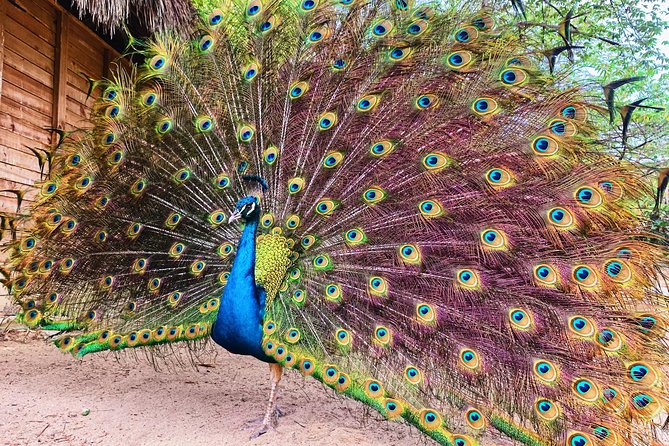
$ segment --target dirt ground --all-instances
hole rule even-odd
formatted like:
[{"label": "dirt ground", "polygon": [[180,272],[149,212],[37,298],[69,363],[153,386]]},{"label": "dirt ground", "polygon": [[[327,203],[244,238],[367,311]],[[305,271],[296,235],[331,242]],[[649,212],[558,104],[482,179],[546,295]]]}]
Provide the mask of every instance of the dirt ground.
[{"label": "dirt ground", "polygon": [[232,355],[219,348],[216,357],[207,356],[208,367],[199,367],[199,372],[188,366],[158,371],[145,359],[125,355],[119,360],[114,356],[103,353],[77,360],[61,352],[36,334],[26,336],[25,332],[0,333],[0,445],[291,445],[347,445],[366,446],[387,444],[410,445],[432,445],[417,430],[401,423],[383,421],[377,413],[367,413],[362,404],[335,396],[333,392],[312,379],[305,379],[296,372],[287,373],[281,383],[280,406],[285,413],[277,429],[250,441],[253,430],[244,429],[246,421],[259,417],[264,410],[269,389],[268,367],[254,359]]}]

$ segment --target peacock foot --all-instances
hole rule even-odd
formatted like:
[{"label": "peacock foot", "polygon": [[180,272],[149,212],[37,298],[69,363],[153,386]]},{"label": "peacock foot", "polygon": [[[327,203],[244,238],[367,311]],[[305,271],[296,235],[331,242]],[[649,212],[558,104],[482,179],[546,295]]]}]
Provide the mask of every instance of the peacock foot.
[{"label": "peacock foot", "polygon": [[279,417],[284,416],[284,412],[277,406],[275,406],[272,412],[262,417],[250,420],[245,423],[243,429],[254,430],[254,433],[248,439],[253,439],[258,437],[277,427],[279,419]]}]

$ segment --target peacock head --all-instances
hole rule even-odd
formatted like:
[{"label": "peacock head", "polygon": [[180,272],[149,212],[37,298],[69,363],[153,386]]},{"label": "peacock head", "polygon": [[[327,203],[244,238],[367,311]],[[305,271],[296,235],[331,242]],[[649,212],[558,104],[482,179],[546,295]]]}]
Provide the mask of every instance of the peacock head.
[{"label": "peacock head", "polygon": [[229,218],[228,223],[232,223],[237,220],[242,219],[245,221],[247,221],[258,218],[260,214],[260,207],[259,202],[257,197],[250,195],[242,198],[236,203],[234,211]]}]

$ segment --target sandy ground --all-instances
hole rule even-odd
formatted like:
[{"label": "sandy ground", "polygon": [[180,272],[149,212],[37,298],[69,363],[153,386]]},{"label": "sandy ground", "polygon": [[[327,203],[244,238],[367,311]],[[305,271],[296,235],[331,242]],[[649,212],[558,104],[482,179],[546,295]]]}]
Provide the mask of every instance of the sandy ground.
[{"label": "sandy ground", "polygon": [[127,354],[119,360],[114,356],[103,353],[77,360],[60,352],[39,335],[13,331],[0,334],[0,445],[11,445],[314,445],[361,446],[389,444],[410,445],[433,445],[415,429],[400,423],[383,421],[378,414],[368,412],[362,404],[335,396],[333,392],[312,379],[305,379],[295,371],[285,375],[281,383],[280,405],[285,414],[277,429],[253,440],[248,440],[252,430],[244,429],[247,421],[260,416],[264,410],[269,386],[268,367],[254,359],[229,354],[220,348],[217,355],[207,357],[208,367],[199,367],[198,372],[189,366],[158,371],[145,359],[136,360]]}]

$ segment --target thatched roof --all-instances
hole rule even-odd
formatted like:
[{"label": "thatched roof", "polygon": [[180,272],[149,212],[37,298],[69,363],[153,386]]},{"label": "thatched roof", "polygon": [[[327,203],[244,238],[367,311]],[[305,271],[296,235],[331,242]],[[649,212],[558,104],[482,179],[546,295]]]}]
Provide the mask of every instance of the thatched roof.
[{"label": "thatched roof", "polygon": [[138,21],[143,28],[149,31],[154,31],[162,27],[168,26],[179,29],[188,24],[194,13],[191,0],[71,0],[79,11],[80,16],[89,16],[96,24],[101,26],[105,32],[112,34],[126,23]]}]

